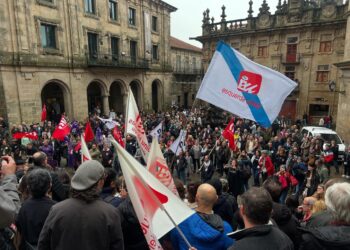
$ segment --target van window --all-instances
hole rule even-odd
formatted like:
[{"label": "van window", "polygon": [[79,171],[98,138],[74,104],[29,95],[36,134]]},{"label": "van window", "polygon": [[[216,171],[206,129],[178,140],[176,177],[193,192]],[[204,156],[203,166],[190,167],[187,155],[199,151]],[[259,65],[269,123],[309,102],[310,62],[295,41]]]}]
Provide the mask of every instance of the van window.
[{"label": "van window", "polygon": [[320,134],[321,138],[325,141],[330,143],[333,139],[336,143],[337,144],[342,144],[342,142],[339,137],[335,134]]}]

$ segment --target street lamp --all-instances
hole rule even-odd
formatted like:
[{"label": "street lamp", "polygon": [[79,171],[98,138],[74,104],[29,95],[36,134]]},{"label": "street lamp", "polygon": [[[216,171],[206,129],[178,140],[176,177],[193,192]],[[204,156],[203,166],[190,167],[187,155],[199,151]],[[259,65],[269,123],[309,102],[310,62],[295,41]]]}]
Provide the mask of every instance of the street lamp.
[{"label": "street lamp", "polygon": [[334,81],[330,81],[328,87],[329,85],[329,90],[332,92],[343,94],[347,93],[345,92],[347,91],[337,91],[336,88],[336,82]]}]

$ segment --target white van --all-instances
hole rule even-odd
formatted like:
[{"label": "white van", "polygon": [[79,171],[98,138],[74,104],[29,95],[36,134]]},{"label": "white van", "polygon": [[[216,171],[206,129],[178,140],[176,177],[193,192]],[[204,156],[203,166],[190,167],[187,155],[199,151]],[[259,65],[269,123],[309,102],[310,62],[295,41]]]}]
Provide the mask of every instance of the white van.
[{"label": "white van", "polygon": [[323,127],[311,126],[306,126],[301,129],[301,136],[305,135],[306,134],[309,136],[318,136],[326,143],[330,143],[333,139],[338,145],[339,155],[339,159],[337,160],[343,160],[346,148],[345,144],[344,143],[340,137],[338,136],[336,132],[328,128]]}]

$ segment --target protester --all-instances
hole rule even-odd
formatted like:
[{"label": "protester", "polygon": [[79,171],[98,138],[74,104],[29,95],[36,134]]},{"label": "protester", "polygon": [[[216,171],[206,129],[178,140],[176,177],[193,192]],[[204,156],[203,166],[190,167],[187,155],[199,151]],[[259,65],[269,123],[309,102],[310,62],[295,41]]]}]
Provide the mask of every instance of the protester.
[{"label": "protester", "polygon": [[238,165],[238,163],[236,159],[233,159],[231,162],[229,169],[227,178],[229,187],[229,191],[235,198],[244,192],[244,181],[242,177],[242,172]]},{"label": "protester", "polygon": [[33,170],[28,174],[27,179],[27,183],[28,187],[31,197],[23,203],[16,220],[16,225],[19,232],[21,236],[21,240],[20,249],[23,250],[29,249],[37,247],[39,236],[43,226],[51,208],[56,202],[50,198],[49,193],[52,183],[50,173],[44,169],[38,168]]},{"label": "protester", "polygon": [[[277,225],[281,231],[282,231],[290,238],[294,245],[295,249],[298,249],[300,242],[301,237],[300,233],[297,228],[301,225],[300,224],[294,214],[284,203],[280,203],[280,201],[282,190],[282,185],[279,180],[274,177],[269,177],[263,184],[264,189],[266,189],[270,195],[273,201],[273,208],[271,218]],[[298,206],[298,202],[296,202],[295,208],[299,207]]]},{"label": "protester", "polygon": [[232,234],[229,236],[236,240],[235,244],[228,249],[233,250],[247,249],[251,250],[273,249],[280,250],[293,250],[294,248],[293,244],[289,238],[277,227],[269,223],[273,205],[271,196],[269,194],[265,189],[253,187],[243,194],[238,201],[240,213],[244,221],[245,229]]},{"label": "protester", "polygon": [[[218,198],[214,187],[208,184],[202,184],[197,191],[196,198],[197,204],[196,213],[181,223],[179,227],[182,231],[192,246],[197,249],[206,250],[215,250],[226,249],[233,244],[232,240],[225,235],[228,233],[233,231],[229,224],[221,219],[219,215],[213,214],[213,207]],[[176,229],[173,229],[170,234],[171,236],[171,240],[174,250],[186,250],[189,248]]]},{"label": "protester", "polygon": [[117,173],[112,169],[109,168],[105,169],[105,176],[103,188],[101,192],[100,197],[106,202],[114,206],[114,207],[118,207],[122,202],[124,200],[120,197],[119,192],[120,192],[119,188],[119,182],[117,179]]},{"label": "protester", "polygon": [[342,250],[349,249],[350,243],[350,216],[349,212],[350,202],[350,183],[336,183],[329,187],[326,191],[325,197],[325,201],[327,208],[331,211],[332,217],[332,224],[328,226],[306,229],[303,230],[302,241],[300,248],[300,250],[312,250],[316,249],[325,250]]},{"label": "protester", "polygon": [[13,230],[10,226],[14,221],[20,207],[20,201],[16,186],[17,184],[17,179],[15,175],[16,170],[16,166],[15,162],[13,158],[8,156],[4,156],[1,158],[0,179],[0,249],[14,249],[13,238],[15,234]]},{"label": "protester", "polygon": [[46,220],[40,235],[38,245],[38,250],[55,249],[63,249],[67,250],[72,249],[107,249],[124,249],[123,238],[120,217],[116,209],[98,198],[104,182],[104,167],[98,162],[94,160],[89,160],[81,164],[75,173],[71,181],[72,193],[72,197],[53,206]]},{"label": "protester", "polygon": [[[67,198],[66,195],[65,189],[62,183],[58,178],[58,174],[53,171],[50,171],[50,172],[52,183],[51,189],[52,193],[52,199],[58,202],[63,200]],[[48,164],[48,159],[45,153],[40,151],[33,155],[33,166],[28,170],[40,168],[44,169],[51,170],[51,168]]]},{"label": "protester", "polygon": [[201,179],[203,183],[204,183],[210,180],[212,177],[214,173],[214,165],[213,165],[211,160],[210,160],[208,155],[205,155],[203,164],[201,168]]}]

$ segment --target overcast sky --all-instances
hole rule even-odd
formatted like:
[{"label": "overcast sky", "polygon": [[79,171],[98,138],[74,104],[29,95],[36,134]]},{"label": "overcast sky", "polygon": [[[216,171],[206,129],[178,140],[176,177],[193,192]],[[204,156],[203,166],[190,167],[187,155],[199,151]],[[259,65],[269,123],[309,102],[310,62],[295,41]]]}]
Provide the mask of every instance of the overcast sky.
[{"label": "overcast sky", "polygon": [[[201,47],[201,43],[193,40],[189,40],[189,37],[193,37],[201,35],[202,31],[201,24],[202,26],[203,11],[208,8],[210,9],[210,17],[214,16],[216,22],[220,20],[221,10],[222,5],[226,5],[226,20],[242,19],[248,17],[249,0],[163,0],[166,2],[176,7],[178,10],[171,15],[171,34],[175,37],[197,46]],[[254,16],[257,16],[263,0],[253,0],[253,4]],[[268,5],[269,3],[271,13],[274,13],[278,2],[278,0],[267,0]]]}]

